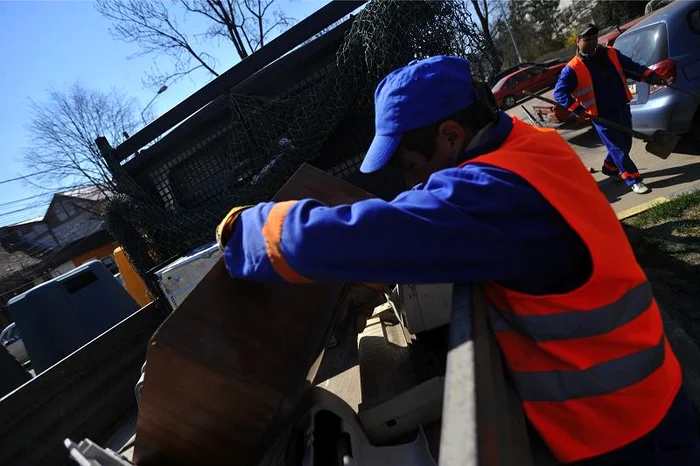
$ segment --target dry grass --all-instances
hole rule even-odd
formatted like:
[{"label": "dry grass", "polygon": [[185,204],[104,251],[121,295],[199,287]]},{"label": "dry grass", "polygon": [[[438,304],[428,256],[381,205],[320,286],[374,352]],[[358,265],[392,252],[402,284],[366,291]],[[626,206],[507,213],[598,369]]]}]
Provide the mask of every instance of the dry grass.
[{"label": "dry grass", "polygon": [[638,260],[644,269],[654,289],[658,302],[688,333],[695,340],[696,344],[700,344],[700,190],[676,197],[667,203],[656,206],[641,214],[626,220],[623,223]]}]

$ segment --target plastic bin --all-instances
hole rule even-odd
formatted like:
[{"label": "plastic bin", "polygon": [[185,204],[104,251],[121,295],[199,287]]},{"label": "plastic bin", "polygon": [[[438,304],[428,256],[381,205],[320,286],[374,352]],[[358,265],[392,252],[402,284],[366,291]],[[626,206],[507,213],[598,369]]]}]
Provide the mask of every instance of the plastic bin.
[{"label": "plastic bin", "polygon": [[50,281],[44,283],[10,300],[8,304],[11,313],[19,329],[36,374],[40,373],[137,311],[139,306],[113,276],[102,262],[94,260],[87,263]]}]

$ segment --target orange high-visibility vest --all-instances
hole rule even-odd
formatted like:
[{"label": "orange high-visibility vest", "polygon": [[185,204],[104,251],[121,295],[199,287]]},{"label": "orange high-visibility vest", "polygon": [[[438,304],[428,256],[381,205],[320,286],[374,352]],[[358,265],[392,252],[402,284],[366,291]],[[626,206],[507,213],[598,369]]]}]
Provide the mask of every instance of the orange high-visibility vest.
[{"label": "orange high-visibility vest", "polygon": [[[568,109],[573,111],[580,105],[586,108],[587,113],[594,115],[598,115],[598,111],[596,102],[591,74],[581,58],[576,54],[568,64],[575,72],[577,80],[577,86],[572,95],[576,102]],[[607,56],[613,64],[623,84],[628,102],[632,100],[632,96],[627,85],[627,79],[624,73],[616,50],[611,47],[606,47]]]},{"label": "orange high-visibility vest", "polygon": [[577,155],[555,131],[533,127],[514,119],[514,129],[499,150],[465,162],[486,164],[505,169],[522,177],[554,207],[586,244],[592,260],[592,274],[585,284],[567,293],[536,296],[514,291],[494,283],[484,285],[489,302],[489,319],[527,416],[559,461],[572,462],[600,455],[628,444],[652,431],[666,414],[681,385],[681,370],[665,336],[661,315],[646,276],[637,262],[627,238],[614,212]]}]

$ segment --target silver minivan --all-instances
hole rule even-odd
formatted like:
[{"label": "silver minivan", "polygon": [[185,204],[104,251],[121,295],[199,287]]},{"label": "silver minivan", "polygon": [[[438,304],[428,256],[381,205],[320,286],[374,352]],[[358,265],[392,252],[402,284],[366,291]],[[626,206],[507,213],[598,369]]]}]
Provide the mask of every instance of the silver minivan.
[{"label": "silver minivan", "polygon": [[[670,80],[673,85],[700,95],[700,1],[676,1],[653,13],[619,36],[615,43],[614,47],[633,60],[650,68]],[[633,96],[633,100],[630,104],[634,129],[650,134],[657,130],[663,130],[678,134],[692,133],[700,141],[700,97],[694,98],[683,92],[663,86],[656,86],[630,81],[628,85]],[[637,79],[632,75],[628,74],[628,78]]]}]

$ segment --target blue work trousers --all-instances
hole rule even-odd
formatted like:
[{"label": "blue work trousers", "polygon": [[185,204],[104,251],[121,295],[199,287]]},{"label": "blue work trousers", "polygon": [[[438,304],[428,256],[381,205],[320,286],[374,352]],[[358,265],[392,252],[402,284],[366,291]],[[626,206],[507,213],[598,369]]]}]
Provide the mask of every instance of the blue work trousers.
[{"label": "blue work trousers", "polygon": [[[603,164],[602,172],[608,176],[617,175],[621,175],[627,185],[632,185],[643,180],[636,166],[630,157],[629,153],[632,146],[632,136],[630,134],[595,123],[593,124],[601,140],[608,152]],[[603,118],[630,128],[632,127],[630,109],[628,105],[622,105],[616,109],[608,110],[599,116]]]},{"label": "blue work trousers", "polygon": [[[693,404],[685,391],[681,388],[666,416],[655,429],[645,436],[628,445],[603,455],[585,460],[574,464],[576,466],[683,466],[700,465],[700,438],[698,434],[698,426]],[[638,409],[643,410],[644,406],[640,405]]]}]

